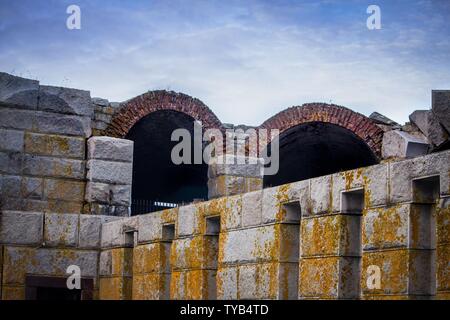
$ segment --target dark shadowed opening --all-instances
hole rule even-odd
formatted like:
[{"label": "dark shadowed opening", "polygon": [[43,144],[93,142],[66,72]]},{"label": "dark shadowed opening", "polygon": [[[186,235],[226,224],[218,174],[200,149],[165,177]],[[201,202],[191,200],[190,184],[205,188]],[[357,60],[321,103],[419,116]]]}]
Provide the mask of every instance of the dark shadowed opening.
[{"label": "dark shadowed opening", "polygon": [[347,129],[333,124],[320,122],[310,122],[293,127],[285,131],[280,134],[280,164],[278,174],[264,177],[264,187],[278,186],[283,184],[302,180],[371,165],[378,163],[378,159],[370,148],[364,141],[351,131]]},{"label": "dark shadowed opening", "polygon": [[169,110],[161,110],[149,114],[136,123],[127,134],[126,138],[134,141],[132,197],[133,198],[132,211],[133,215],[165,209],[173,204],[179,204],[185,202],[191,202],[196,199],[207,199],[207,164],[196,164],[187,164],[175,165],[171,159],[171,151],[178,141],[171,141],[172,132],[176,129],[185,128],[191,132],[192,159],[194,146],[193,137],[193,118],[181,112]]}]

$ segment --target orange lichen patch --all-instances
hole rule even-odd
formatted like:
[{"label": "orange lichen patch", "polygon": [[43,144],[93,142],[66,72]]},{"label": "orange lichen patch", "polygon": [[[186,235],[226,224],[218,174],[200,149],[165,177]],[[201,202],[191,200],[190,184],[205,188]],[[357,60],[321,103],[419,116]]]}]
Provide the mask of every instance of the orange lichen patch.
[{"label": "orange lichen patch", "polygon": [[173,241],[173,247],[171,251],[171,258],[170,256],[171,266],[175,269],[198,268],[202,267],[204,261],[203,252],[204,240],[204,236],[197,236],[187,239],[180,239]]},{"label": "orange lichen patch", "polygon": [[403,247],[407,244],[408,227],[409,205],[397,205],[387,208],[378,208],[370,209],[364,216],[364,221],[362,229],[362,243],[376,248]]},{"label": "orange lichen patch", "polygon": [[45,196],[49,199],[65,200],[74,201],[83,201],[84,199],[85,182],[78,181],[62,180],[46,180],[45,185]]},{"label": "orange lichen patch", "polygon": [[164,280],[161,274],[156,273],[147,274],[143,275],[133,276],[132,295],[132,300],[154,300],[159,299],[163,297],[164,287]]},{"label": "orange lichen patch", "polygon": [[[408,282],[409,260],[410,256],[408,250],[394,250],[392,251],[375,252],[367,253],[363,253],[362,259],[361,286],[363,293],[368,295],[379,294],[403,294],[407,293]],[[373,265],[379,267],[381,272],[381,289],[369,289],[367,286],[367,278],[372,274],[368,274],[368,268]]]},{"label": "orange lichen patch", "polygon": [[3,285],[25,285],[25,277],[29,264],[36,265],[39,263],[35,257],[35,250],[30,248],[17,248],[5,247],[4,250],[3,277]]},{"label": "orange lichen patch", "polygon": [[301,248],[302,256],[329,255],[334,255],[339,253],[339,249],[341,229],[343,228],[342,216],[338,215],[334,215],[330,216],[315,217],[310,219],[303,219],[301,226]]},{"label": "orange lichen patch", "polygon": [[164,244],[160,243],[155,243],[153,244],[141,245],[134,248],[133,257],[133,275],[137,274],[141,274],[155,272],[163,272],[163,264],[165,256],[165,249]]},{"label": "orange lichen patch", "polygon": [[25,300],[25,287],[19,286],[21,287],[9,286],[3,286],[2,289],[2,300]]},{"label": "orange lichen patch", "polygon": [[345,190],[348,190],[360,185],[361,184],[361,180],[363,169],[361,168],[357,168],[359,169],[346,171],[340,173],[341,178],[345,181]]},{"label": "orange lichen patch", "polygon": [[450,291],[450,245],[441,245],[437,247],[436,272],[437,290],[442,291]]},{"label": "orange lichen patch", "polygon": [[133,248],[115,248],[111,249],[112,257],[112,275],[131,275],[133,268]]},{"label": "orange lichen patch", "polygon": [[437,243],[442,244],[446,243],[450,243],[450,206],[445,207],[443,206],[437,206],[436,210],[436,214],[437,236]]},{"label": "orange lichen patch", "polygon": [[279,263],[271,263],[269,264],[258,264],[256,270],[257,270],[256,293],[257,297],[269,299],[276,299],[278,295],[278,290],[279,284],[278,279]]},{"label": "orange lichen patch", "polygon": [[[25,151],[29,153],[45,155],[70,155],[74,153],[79,150],[71,150],[70,145],[69,139],[75,140],[72,138],[55,135],[46,135],[25,133],[24,142],[25,147]],[[76,139],[80,141],[79,142],[77,147],[83,149],[80,151],[84,152],[84,144],[81,143],[82,139]],[[83,154],[77,155],[80,156]]]},{"label": "orange lichen patch", "polygon": [[242,195],[232,196],[224,198],[225,202],[224,210],[222,211],[221,218],[221,229],[228,229],[240,227],[241,223],[242,201]]},{"label": "orange lichen patch", "polygon": [[168,209],[161,211],[161,222],[164,224],[171,224],[176,222],[178,213],[178,208],[170,208],[172,209]]},{"label": "orange lichen patch", "polygon": [[47,203],[47,208],[46,212],[59,213],[78,213],[82,212],[83,207],[83,203],[81,202],[77,202],[58,200],[49,200]]},{"label": "orange lichen patch", "polygon": [[450,300],[450,292],[438,292],[435,297],[436,300]]},{"label": "orange lichen patch", "polygon": [[330,257],[326,258],[301,259],[299,267],[299,296],[304,297],[331,298],[336,298],[338,293],[339,271],[339,257]]},{"label": "orange lichen patch", "polygon": [[245,181],[244,192],[250,192],[254,191],[261,190],[263,186],[263,179],[259,178],[245,178],[244,183]]},{"label": "orange lichen patch", "polygon": [[175,271],[171,273],[170,292],[170,299],[186,299],[185,294],[187,290],[187,281],[185,272],[181,271],[182,272]]},{"label": "orange lichen patch", "polygon": [[187,285],[185,293],[186,293],[185,299],[194,300],[199,300],[205,298],[205,294],[207,293],[208,289],[208,284],[206,280],[207,278],[207,274],[206,270],[193,270],[186,273],[186,285]]},{"label": "orange lichen patch", "polygon": [[111,278],[100,278],[100,285],[99,294],[100,300],[130,300],[132,297],[132,279],[127,277],[126,278],[120,277],[113,277]]},{"label": "orange lichen patch", "polygon": [[283,204],[289,201],[289,191],[291,187],[291,184],[284,184],[286,185],[282,185],[277,188],[276,196],[277,202],[277,209],[276,220],[279,221],[284,221],[286,216],[286,210]]},{"label": "orange lichen patch", "polygon": [[265,261],[279,261],[280,237],[280,230],[279,225],[272,225],[274,226],[269,226],[258,228],[255,239],[248,240],[254,242],[252,251],[251,255],[255,260],[260,262]]},{"label": "orange lichen patch", "polygon": [[370,186],[371,182],[371,179],[366,176],[363,176],[363,181],[364,199],[364,207],[363,214],[367,209],[371,207],[372,200],[372,195]]}]

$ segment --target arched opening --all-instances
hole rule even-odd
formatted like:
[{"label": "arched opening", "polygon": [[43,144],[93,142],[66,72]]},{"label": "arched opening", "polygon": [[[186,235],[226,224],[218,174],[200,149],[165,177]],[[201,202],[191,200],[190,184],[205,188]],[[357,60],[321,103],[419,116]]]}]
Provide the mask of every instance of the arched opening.
[{"label": "arched opening", "polygon": [[308,122],[289,128],[281,133],[279,139],[279,170],[277,174],[264,177],[264,187],[278,186],[287,183],[298,181],[342,171],[372,165],[378,163],[378,159],[369,146],[359,137],[350,130],[334,124],[322,122]]},{"label": "arched opening", "polygon": [[194,119],[188,115],[181,112],[170,110],[160,110],[148,114],[136,123],[127,134],[126,138],[134,141],[132,198],[132,215],[160,210],[183,203],[190,202],[197,199],[207,199],[207,172],[208,168],[206,164],[185,164],[175,165],[171,159],[171,151],[178,141],[171,141],[172,132],[176,129],[184,128],[191,132],[192,156],[194,145],[193,141]]}]

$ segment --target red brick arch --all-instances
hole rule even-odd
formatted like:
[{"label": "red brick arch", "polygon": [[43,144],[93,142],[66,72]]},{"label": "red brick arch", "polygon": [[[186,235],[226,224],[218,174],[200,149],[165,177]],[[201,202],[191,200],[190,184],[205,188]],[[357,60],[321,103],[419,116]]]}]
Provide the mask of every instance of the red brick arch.
[{"label": "red brick arch", "polygon": [[301,106],[294,106],[280,112],[263,123],[259,128],[272,129],[279,129],[280,133],[290,128],[300,124],[311,122],[321,122],[334,124],[345,128],[353,132],[365,142],[380,159],[381,155],[381,148],[383,132],[371,119],[361,114],[344,107],[332,104],[316,103],[308,103]]},{"label": "red brick arch", "polygon": [[204,129],[213,128],[222,129],[222,123],[210,109],[200,100],[189,96],[185,94],[162,90],[151,91],[136,97],[126,102],[114,116],[110,124],[104,133],[110,136],[123,138],[138,121],[150,113],[161,110],[172,110],[184,113],[190,116],[196,120],[201,121]]}]

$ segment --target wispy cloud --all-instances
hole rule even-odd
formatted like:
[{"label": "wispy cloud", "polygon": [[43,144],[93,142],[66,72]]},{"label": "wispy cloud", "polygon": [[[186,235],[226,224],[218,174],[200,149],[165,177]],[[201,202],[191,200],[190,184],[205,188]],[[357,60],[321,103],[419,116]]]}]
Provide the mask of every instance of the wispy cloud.
[{"label": "wispy cloud", "polygon": [[[0,38],[0,70],[39,78],[42,82],[88,89],[95,96],[122,101],[152,89],[169,89],[186,93],[199,98],[212,108],[222,121],[257,125],[275,113],[287,107],[313,101],[331,102],[344,105],[366,114],[376,110],[402,123],[414,109],[430,107],[430,90],[436,88],[450,88],[450,41],[450,26],[448,1],[378,1],[382,11],[383,28],[379,31],[369,31],[365,26],[367,15],[365,11],[369,2],[363,1],[229,1],[155,1],[151,2],[57,1],[42,3],[27,1],[13,4],[0,0]],[[65,9],[71,2],[78,2],[82,10],[82,31],[65,30]]]}]

